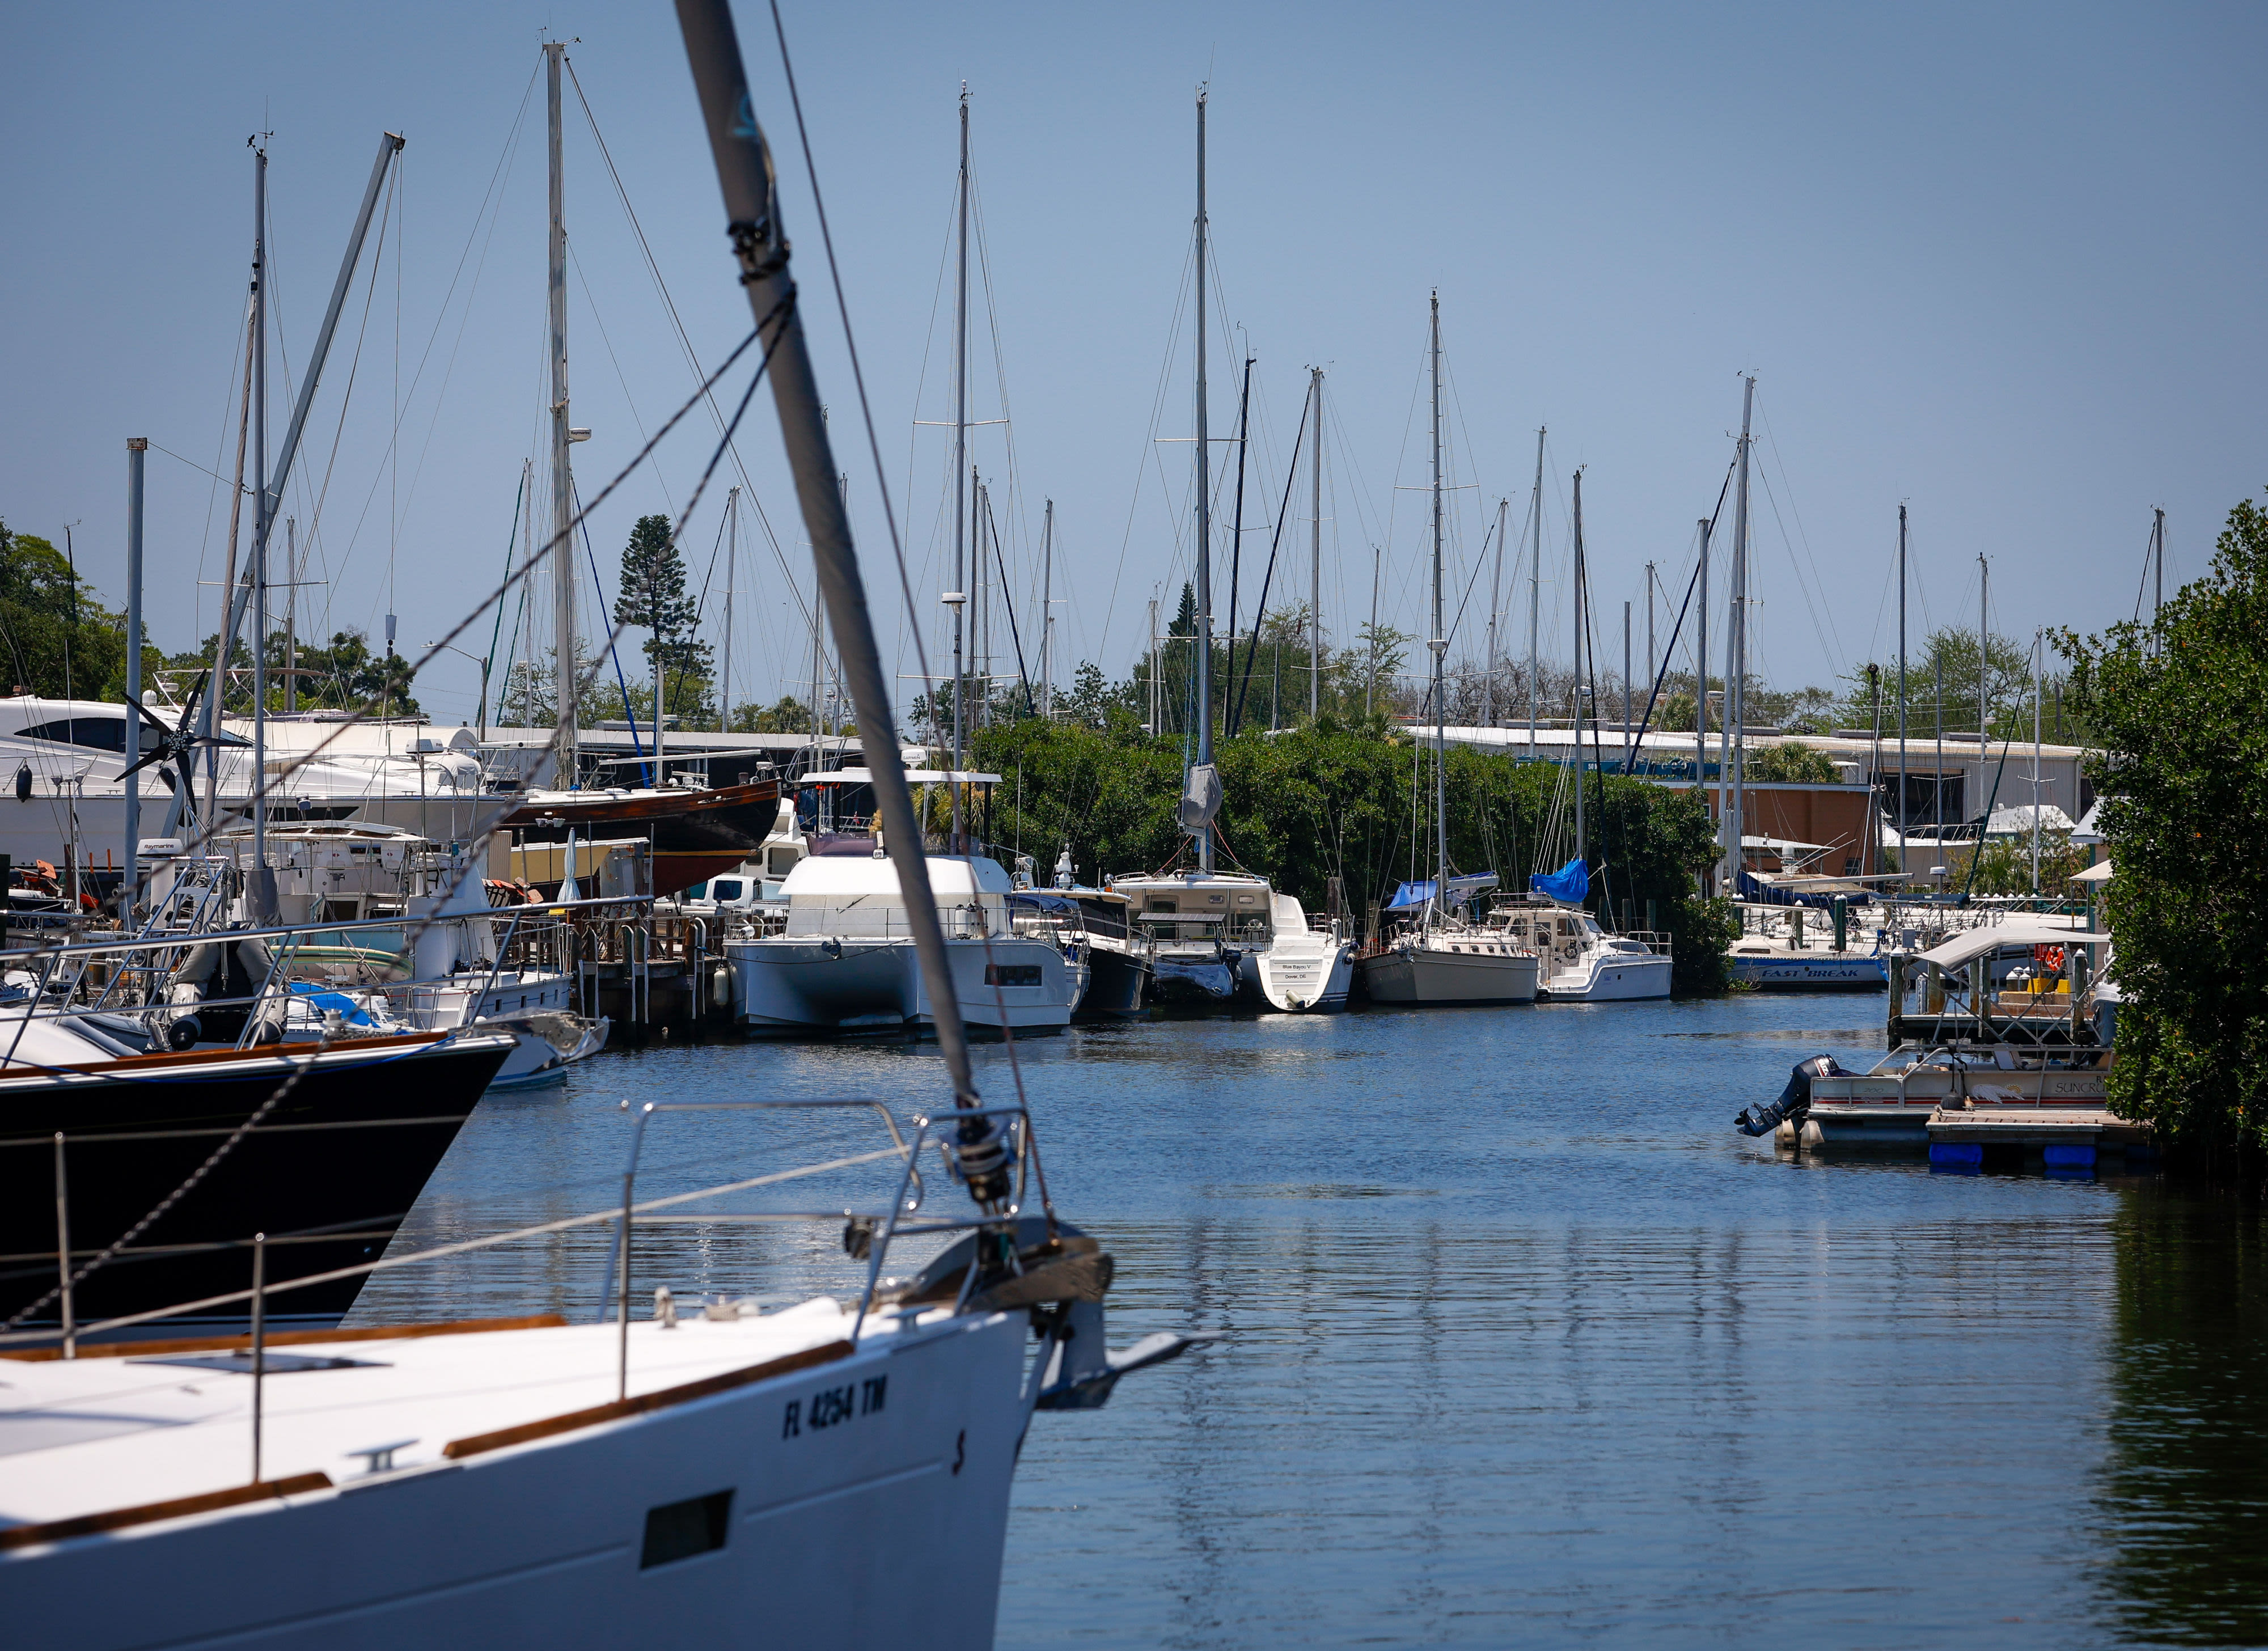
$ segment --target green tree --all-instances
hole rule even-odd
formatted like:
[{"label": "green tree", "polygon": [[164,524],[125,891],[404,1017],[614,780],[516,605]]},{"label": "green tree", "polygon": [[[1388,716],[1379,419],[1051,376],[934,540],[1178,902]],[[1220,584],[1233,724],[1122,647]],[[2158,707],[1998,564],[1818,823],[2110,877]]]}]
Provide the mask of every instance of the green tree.
[{"label": "green tree", "polygon": [[[1978,641],[1976,630],[1948,627],[1933,630],[1920,646],[1909,652],[1906,675],[1907,724],[1910,735],[1933,730],[1941,710],[1944,729],[1974,733],[1979,726]],[[1994,633],[1986,650],[1985,697],[1992,738],[2030,737],[2034,676],[2033,652],[2027,644]],[[1876,704],[1868,665],[1862,662],[1845,679],[1849,688],[1838,711],[1845,726],[1873,729]],[[1882,733],[1893,736],[1898,722],[1897,662],[1894,653],[1888,660],[1872,662],[1879,675]],[[2053,679],[2044,722],[2049,737],[2053,738]],[[1937,695],[1940,680],[1944,688],[1941,706]]]},{"label": "green tree", "polygon": [[2120,1115],[2153,1122],[2166,1142],[2220,1174],[2257,1184],[2268,1140],[2268,513],[2249,499],[2230,512],[2209,573],[2171,597],[2155,625],[2125,623],[2085,641],[2066,631],[2058,646],[2073,666],[2073,696],[2103,746],[2093,774],[2104,797],[2099,819],[2117,872],[2103,898],[2123,997],[2110,1098]]},{"label": "green tree", "polygon": [[[11,531],[0,520],[0,663],[14,687],[47,697],[115,699],[123,692],[126,655],[123,616],[106,607],[87,583],[75,575],[65,555],[45,538]],[[162,661],[157,649],[144,649],[144,675]]]},{"label": "green tree", "polygon": [[1742,765],[1745,778],[1757,782],[1834,783],[1841,777],[1831,756],[1798,741],[1783,745],[1756,748],[1746,752]]},{"label": "green tree", "polygon": [[[1252,733],[1216,745],[1225,797],[1219,830],[1222,860],[1266,873],[1313,911],[1323,910],[1334,877],[1357,913],[1388,893],[1411,865],[1412,800],[1419,802],[1418,860],[1428,859],[1430,780],[1413,800],[1410,741],[1383,738],[1381,724],[1354,729],[1329,713],[1318,724],[1271,736]],[[1006,857],[1020,851],[1048,860],[1066,844],[1085,876],[1150,870],[1170,862],[1186,844],[1176,822],[1183,746],[1178,735],[1152,740],[1123,711],[1101,729],[1032,720],[983,730],[976,739],[976,764],[1010,778],[994,792],[991,815],[975,829]],[[1722,990],[1724,951],[1738,931],[1727,904],[1697,898],[1697,874],[1715,853],[1710,824],[1697,796],[1638,781],[1591,775],[1586,782],[1592,822],[1591,860],[1606,867],[1592,903],[1610,918],[1642,924],[1650,902],[1656,924],[1671,933],[1680,992]],[[1448,754],[1448,846],[1455,868],[1498,870],[1509,888],[1524,887],[1559,778],[1555,767],[1457,748]]]},{"label": "green tree", "polygon": [[[618,591],[612,613],[615,624],[642,627],[650,633],[644,647],[650,678],[656,666],[661,670],[666,710],[688,726],[709,715],[708,689],[711,670],[711,648],[694,638],[699,605],[686,594],[688,573],[666,515],[641,516],[634,525],[622,558]],[[651,689],[645,715],[651,715]]]},{"label": "green tree", "polygon": [[730,719],[730,731],[737,733],[802,733],[811,730],[811,714],[808,707],[792,695],[784,696],[767,708],[746,702],[735,708]]}]

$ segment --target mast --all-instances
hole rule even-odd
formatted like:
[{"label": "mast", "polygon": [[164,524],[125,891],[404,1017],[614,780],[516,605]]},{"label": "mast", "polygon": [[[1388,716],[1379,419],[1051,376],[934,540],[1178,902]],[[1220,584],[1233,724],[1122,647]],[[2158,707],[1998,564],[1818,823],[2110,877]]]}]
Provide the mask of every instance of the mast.
[{"label": "mast", "polygon": [[1310,722],[1320,716],[1321,629],[1320,625],[1321,486],[1323,452],[1322,391],[1322,370],[1311,367],[1311,419],[1313,430],[1311,461]]},{"label": "mast", "polygon": [[1574,675],[1572,697],[1574,774],[1576,854],[1587,865],[1587,835],[1585,826],[1582,739],[1586,608],[1585,558],[1580,487],[1581,471],[1580,468],[1573,476],[1573,566]]},{"label": "mast", "polygon": [[1500,498],[1496,534],[1497,549],[1491,573],[1491,590],[1487,638],[1487,657],[1484,684],[1483,721],[1485,726],[1496,726],[1494,692],[1497,666],[1499,656],[1498,633],[1505,540],[1508,518],[1508,498]]},{"label": "mast", "polygon": [[1646,605],[1646,645],[1647,674],[1651,696],[1652,685],[1659,673],[1655,623],[1655,590],[1658,580],[1655,563],[1649,561],[1645,566]]},{"label": "mast", "polygon": [[[965,617],[967,604],[968,500],[966,483],[969,471],[967,453],[967,328],[969,160],[968,92],[964,81],[959,100],[960,159],[958,175],[954,350],[955,405],[954,463],[955,479],[954,586],[946,599],[953,612],[954,689],[953,693],[953,753],[949,768],[956,773],[965,769],[966,707]],[[949,782],[951,852],[965,853],[963,792],[958,780]]]},{"label": "mast", "polygon": [[1535,752],[1539,697],[1539,632],[1541,531],[1541,489],[1546,427],[1539,427],[1534,484],[1532,492],[1530,546],[1531,562],[1531,589],[1528,684],[1528,741],[1531,761]]},{"label": "mast", "polygon": [[1148,652],[1149,665],[1148,685],[1148,733],[1153,740],[1162,735],[1160,668],[1161,661],[1157,622],[1158,599],[1153,596],[1148,602],[1149,633]]},{"label": "mast", "polygon": [[[1206,90],[1201,86],[1197,95],[1196,390],[1197,616],[1198,631],[1196,668],[1197,767],[1209,766],[1213,761],[1211,695],[1210,476],[1206,386],[1206,326],[1205,276],[1207,230],[1205,161]],[[1209,874],[1214,867],[1211,828],[1209,821],[1196,839],[1199,870]]]},{"label": "mast", "polygon": [[2155,631],[2162,607],[2165,511],[2160,508],[2154,512],[2153,560],[2154,564],[2153,636],[2151,652],[2154,658],[2160,645],[2155,638]]},{"label": "mast", "polygon": [[1907,669],[1907,507],[1903,503],[1899,508],[1898,575],[1899,599],[1898,707],[1899,783],[1897,820],[1899,851],[1899,870],[1902,879],[1907,872],[1908,791]]},{"label": "mast", "polygon": [[[285,713],[297,715],[297,697],[296,594],[298,585],[299,564],[296,550],[296,517],[287,517],[287,584],[284,653],[285,677],[284,691]],[[482,699],[483,719],[485,714],[485,692],[483,689]]]},{"label": "mast", "polygon": [[731,706],[730,686],[734,607],[739,485],[734,483],[728,491],[726,505],[727,520],[726,540],[727,580],[725,590],[719,699],[719,733],[728,731]]},{"label": "mast", "polygon": [[134,770],[140,756],[141,716],[134,709],[142,695],[143,586],[145,464],[148,438],[128,439],[127,638],[124,687],[130,711],[125,719],[123,761],[127,770],[124,778],[125,859],[121,902],[121,925],[130,928],[139,840],[139,774]]},{"label": "mast", "polygon": [[1042,718],[1052,719],[1052,642],[1055,623],[1051,593],[1053,501],[1049,498],[1044,501],[1042,543],[1042,634],[1041,643],[1041,703]]},{"label": "mast", "polygon": [[[770,377],[799,503],[828,595],[845,677],[860,727],[870,732],[866,756],[883,822],[884,839],[897,871],[941,1052],[959,1107],[977,1104],[962,1018],[934,902],[920,831],[894,730],[897,722],[887,694],[845,511],[835,486],[836,471],[794,297],[786,237],[778,218],[770,155],[755,120],[727,0],[680,0],[679,14],[747,292],[770,357]],[[972,1118],[961,1132],[965,1146],[983,1139]]]},{"label": "mast", "polygon": [[579,785],[579,723],[575,565],[572,556],[573,498],[571,461],[565,271],[566,238],[563,222],[563,114],[561,77],[564,43],[549,41],[543,45],[548,96],[549,226],[548,302],[551,387],[551,483],[555,545],[555,677],[559,770],[555,781],[563,789],[575,790]]},{"label": "mast", "polygon": [[2032,898],[2039,898],[2039,701],[2046,697],[2048,633],[2044,630],[2032,632]]},{"label": "mast", "polygon": [[[1698,520],[1699,558],[1697,579],[1699,600],[1697,615],[1696,750],[1695,790],[1705,799],[1707,700],[1707,639],[1706,621],[1709,593],[1708,569],[1712,520],[1705,518]],[[1703,879],[1705,898],[1713,882],[1712,875],[1705,872]]]},{"label": "mast", "polygon": [[[533,485],[533,458],[523,459],[523,477],[522,496],[526,503],[522,514],[522,566],[528,567],[534,564],[533,523],[534,506]],[[522,727],[534,727],[534,661],[532,657],[522,680]],[[526,612],[527,586],[525,582],[522,587],[522,617]],[[531,655],[534,653],[537,645],[530,635]],[[519,623],[515,621],[515,635],[517,638]]]},{"label": "mast", "polygon": [[1446,716],[1444,665],[1447,646],[1443,592],[1443,520],[1440,428],[1440,356],[1438,291],[1430,298],[1432,402],[1431,418],[1432,462],[1432,633],[1428,645],[1432,655],[1432,694],[1436,716],[1436,740],[1434,771],[1435,871],[1433,896],[1428,908],[1427,928],[1444,911],[1447,867],[1446,822]]},{"label": "mast", "polygon": [[1982,763],[1988,737],[1989,718],[1989,564],[1984,555],[1980,552],[1979,668],[1977,682],[1978,689],[1979,725],[1978,738],[1980,789],[1982,782]]},{"label": "mast", "polygon": [[259,926],[271,926],[277,919],[275,880],[266,860],[267,782],[266,726],[267,546],[270,504],[268,486],[266,424],[267,314],[265,257],[267,155],[263,145],[255,147],[255,232],[254,269],[254,367],[252,414],[254,483],[254,550],[248,571],[252,587],[254,732],[252,786],[254,861],[251,888],[254,919]]},{"label": "mast", "polygon": [[1936,852],[1942,854],[1943,804],[1942,796],[1944,764],[1944,714],[1943,659],[1942,651],[1936,651],[1933,689],[1936,756],[1936,772],[1933,783],[1933,823],[1937,840]]},{"label": "mast", "polygon": [[1755,377],[1744,379],[1743,416],[1738,454],[1731,610],[1729,616],[1724,742],[1727,771],[1719,779],[1729,799],[1727,821],[1734,896],[1738,897],[1741,876],[1745,871],[1744,759],[1746,646],[1749,521],[1750,427]]},{"label": "mast", "polygon": [[1623,772],[1626,777],[1632,771],[1631,753],[1636,733],[1631,721],[1632,712],[1631,680],[1632,675],[1631,636],[1631,603],[1626,600],[1623,603],[1624,669],[1623,675],[1623,718],[1625,748]]}]

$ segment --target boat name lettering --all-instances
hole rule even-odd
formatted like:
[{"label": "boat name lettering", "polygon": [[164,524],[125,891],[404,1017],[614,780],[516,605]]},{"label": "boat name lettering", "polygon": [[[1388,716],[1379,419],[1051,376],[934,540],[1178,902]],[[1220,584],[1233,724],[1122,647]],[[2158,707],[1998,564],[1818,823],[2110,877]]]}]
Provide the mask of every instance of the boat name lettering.
[{"label": "boat name lettering", "polygon": [[816,1430],[836,1426],[858,1416],[871,1415],[885,1409],[887,1375],[878,1375],[856,1383],[822,1389],[804,1400],[790,1400],[784,1409],[782,1438],[799,1437],[806,1427]]}]

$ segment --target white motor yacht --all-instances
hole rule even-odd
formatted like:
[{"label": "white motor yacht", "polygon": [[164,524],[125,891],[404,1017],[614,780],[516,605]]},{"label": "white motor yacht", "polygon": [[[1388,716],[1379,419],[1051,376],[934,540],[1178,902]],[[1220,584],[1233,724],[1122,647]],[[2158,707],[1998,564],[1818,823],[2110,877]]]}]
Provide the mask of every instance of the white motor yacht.
[{"label": "white motor yacht", "polygon": [[[482,773],[473,731],[396,719],[354,726],[278,716],[267,724],[272,818],[390,822],[444,839],[470,834],[483,806]],[[123,774],[129,708],[115,703],[19,695],[0,698],[0,850],[19,865],[71,862],[95,873],[128,872]],[[228,744],[199,753],[196,765],[199,807],[204,807],[208,760],[217,778],[221,822],[247,819],[254,776],[250,750]],[[145,769],[141,777],[141,829],[144,836],[161,836],[171,800],[171,774]],[[248,720],[224,717],[223,732],[248,738]],[[170,721],[178,712],[152,704],[152,716]]]},{"label": "white motor yacht", "polygon": [[1500,902],[1488,918],[1487,927],[1521,947],[1532,948],[1540,961],[1537,999],[1554,1002],[1592,1002],[1666,998],[1670,994],[1673,966],[1667,935],[1607,933],[1585,908],[1531,895]]},{"label": "white motor yacht", "polygon": [[[784,931],[727,941],[735,1020],[751,1032],[918,1031],[933,1022],[895,864],[871,852],[812,854],[799,860],[782,885],[786,913]],[[986,857],[926,856],[966,1026],[1027,1033],[1066,1027],[1085,981],[1075,977],[1062,949],[1047,938],[1016,933],[1007,902],[1013,888],[1007,872]]]},{"label": "white motor yacht", "polygon": [[1737,907],[1743,932],[1726,954],[1729,971],[1734,983],[1766,991],[1882,991],[1889,979],[1884,956],[1877,942],[1855,945],[1846,921],[1845,943],[1840,949],[1834,945],[1831,915],[1811,907],[1742,902]]}]

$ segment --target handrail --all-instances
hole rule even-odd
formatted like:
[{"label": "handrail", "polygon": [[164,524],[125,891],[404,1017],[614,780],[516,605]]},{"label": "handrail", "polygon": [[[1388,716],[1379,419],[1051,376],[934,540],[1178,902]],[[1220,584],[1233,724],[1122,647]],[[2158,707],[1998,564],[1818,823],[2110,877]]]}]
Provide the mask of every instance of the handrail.
[{"label": "handrail", "polygon": [[[529,1238],[621,1220],[622,1206],[611,1205],[601,1210],[397,1256],[392,1255],[267,1286],[265,1294],[272,1295],[488,1249]],[[640,1202],[632,1213],[643,1214],[696,1201],[895,1158],[901,1159],[919,1147],[918,1140]],[[249,1301],[253,1292],[242,1289],[83,1324],[76,1331],[81,1340],[95,1334]],[[55,1328],[0,1332],[0,1346],[53,1341],[60,1333]],[[950,1231],[983,1224],[990,1219],[977,1214],[964,1221],[924,1222],[917,1231]],[[843,1102],[838,1106],[880,1106],[873,1102]],[[755,1103],[758,1105],[826,1104],[818,1102]],[[812,1219],[840,1219],[837,1212]]]},{"label": "handrail", "polygon": [[872,1109],[882,1118],[896,1152],[906,1154],[909,1173],[901,1182],[899,1199],[904,1199],[909,1181],[915,1190],[912,1207],[919,1206],[921,1185],[917,1168],[896,1122],[883,1104],[877,1101],[799,1099],[775,1101],[645,1102],[638,1110],[633,1130],[631,1146],[623,1174],[623,1194],[615,1248],[609,1254],[608,1294],[601,1298],[601,1316],[608,1300],[615,1296],[615,1282],[619,1264],[620,1364],[618,1373],[618,1400],[627,1396],[629,1303],[635,1179],[647,1124],[656,1112],[700,1111]]}]

